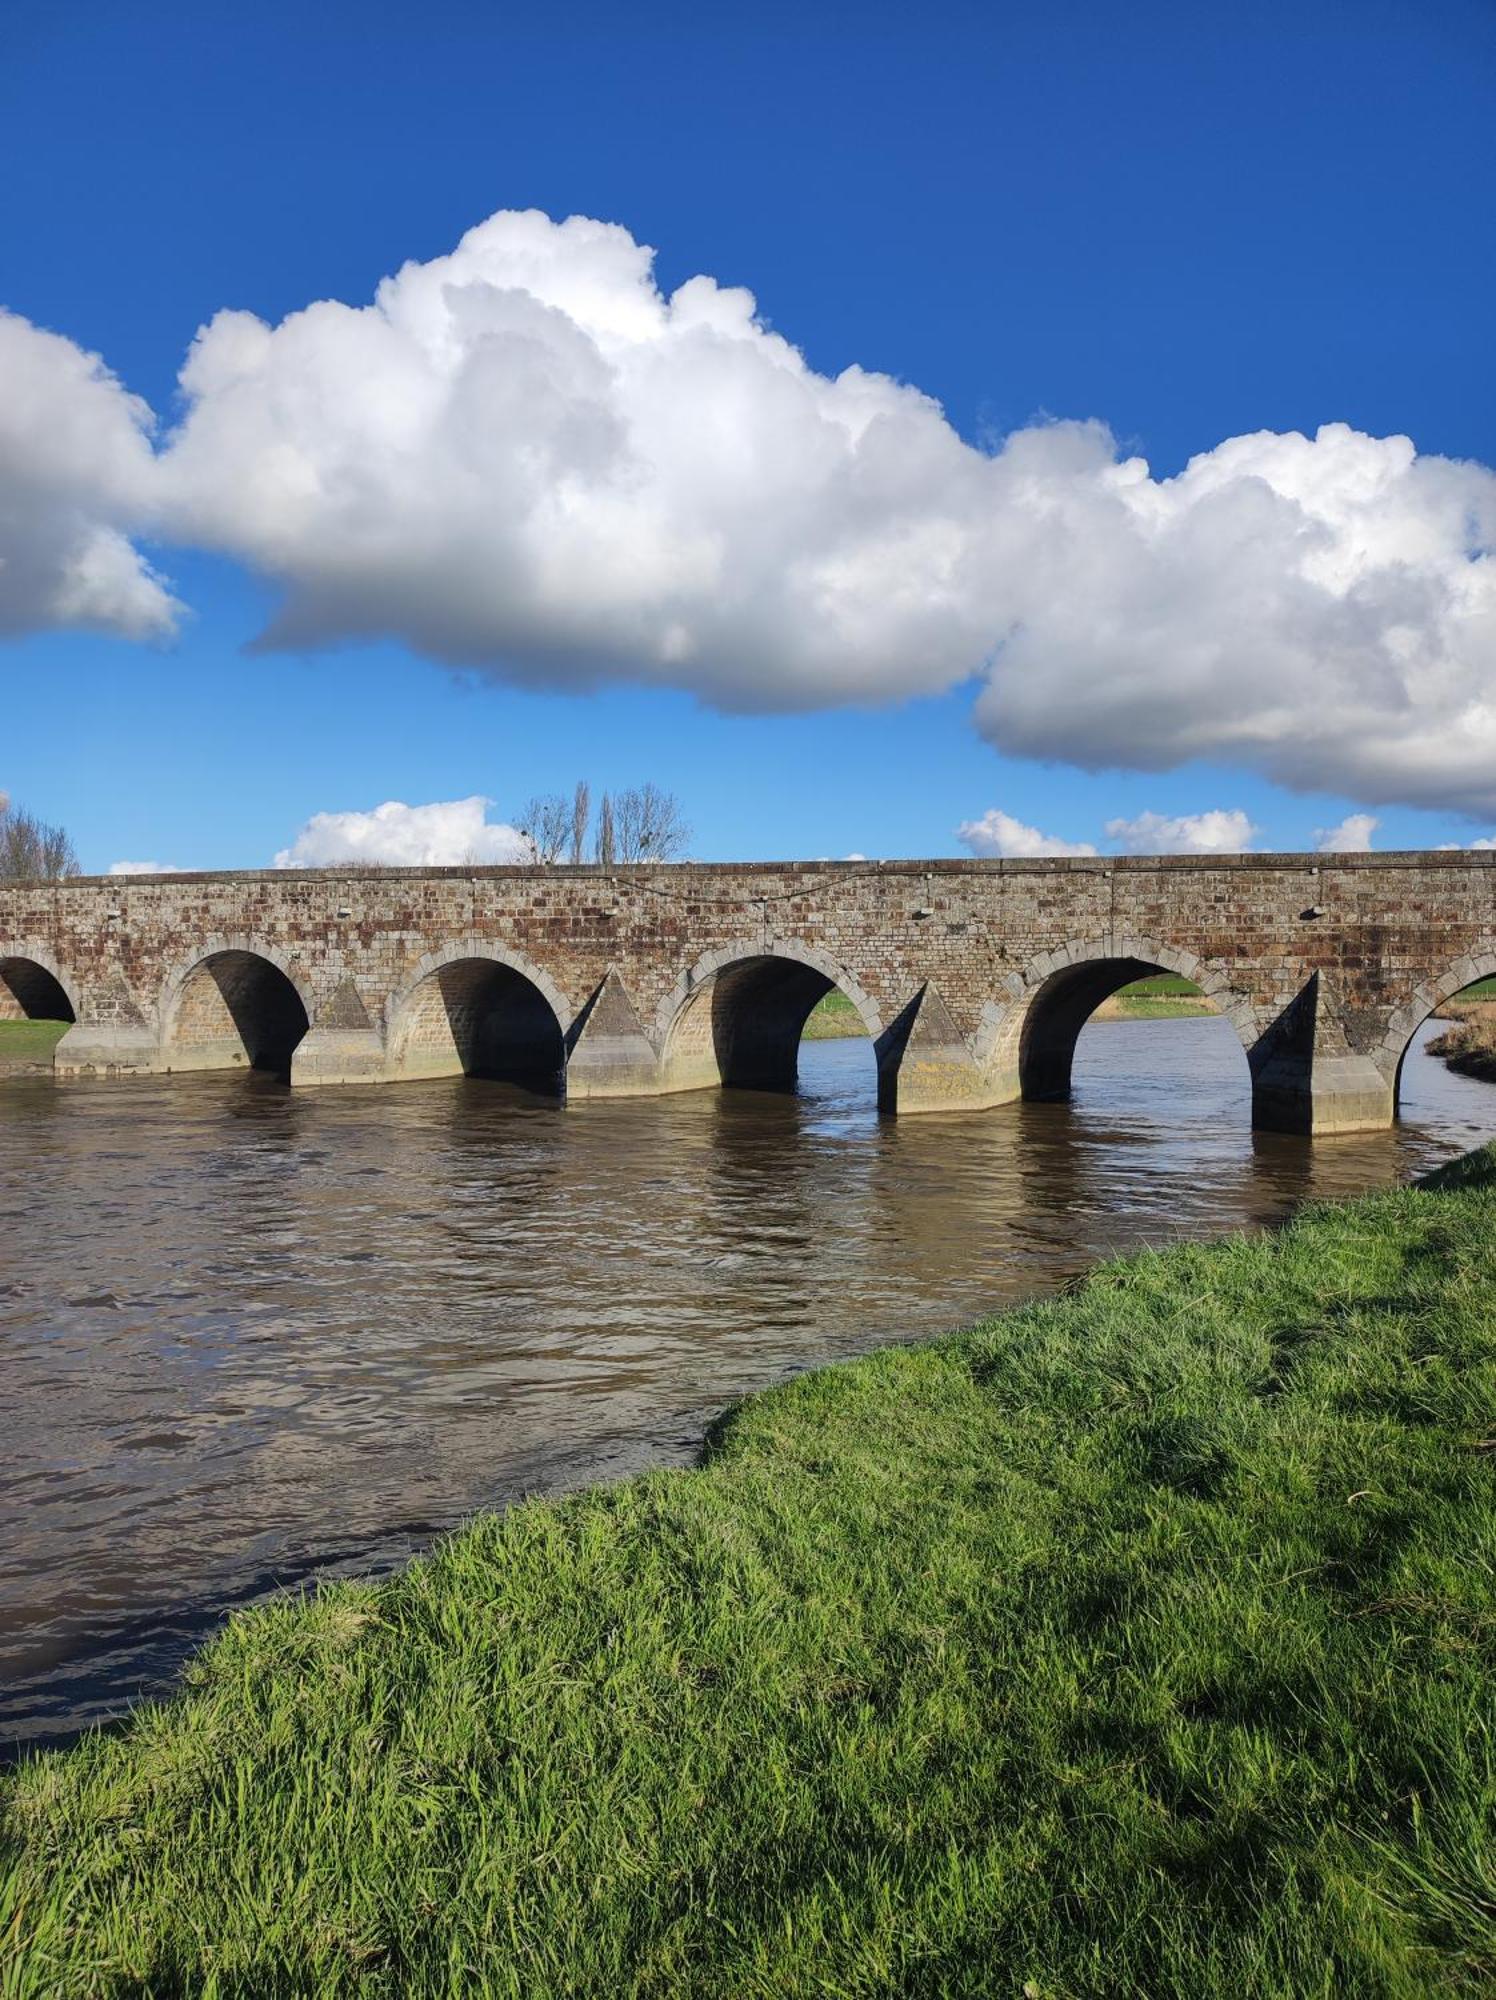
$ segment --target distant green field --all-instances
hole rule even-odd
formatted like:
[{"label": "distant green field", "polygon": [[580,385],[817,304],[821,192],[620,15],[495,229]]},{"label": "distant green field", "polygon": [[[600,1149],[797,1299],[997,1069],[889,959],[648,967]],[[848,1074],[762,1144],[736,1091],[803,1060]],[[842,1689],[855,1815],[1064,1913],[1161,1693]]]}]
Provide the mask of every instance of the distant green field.
[{"label": "distant green field", "polygon": [[1199,997],[1202,991],[1196,983],[1180,975],[1161,973],[1132,982],[1120,989],[1116,997],[1123,999],[1169,997]]},{"label": "distant green field", "polygon": [[42,1062],[51,1059],[57,1043],[71,1023],[24,1019],[0,1021],[0,1065],[9,1062]]},{"label": "distant green field", "polygon": [[806,1022],[802,1039],[828,1039],[866,1036],[866,1030],[852,1002],[838,988],[832,988],[818,1004]]},{"label": "distant green field", "polygon": [[[834,987],[818,1005],[806,1026],[805,1034],[813,1038],[864,1033],[861,1020],[849,999]],[[1132,982],[1120,989],[1114,997],[1123,1001],[1192,998],[1201,998],[1201,989],[1196,983],[1180,975],[1160,972]],[[1496,999],[1496,978],[1482,980],[1465,989],[1457,997],[1463,1000]]]}]

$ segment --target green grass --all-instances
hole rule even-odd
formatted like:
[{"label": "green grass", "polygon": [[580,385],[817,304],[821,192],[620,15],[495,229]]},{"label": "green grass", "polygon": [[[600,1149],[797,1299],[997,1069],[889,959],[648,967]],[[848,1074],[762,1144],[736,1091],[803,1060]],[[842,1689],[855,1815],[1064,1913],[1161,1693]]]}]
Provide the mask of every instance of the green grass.
[{"label": "green grass", "polygon": [[833,987],[825,995],[810,1015],[802,1032],[802,1039],[829,1039],[865,1036],[867,1031],[853,1003],[837,988]]},{"label": "green grass", "polygon": [[45,1062],[51,1059],[57,1043],[71,1023],[22,1019],[18,1020],[0,1020],[0,1065],[9,1062]]},{"label": "green grass", "polygon": [[[1199,987],[1179,975],[1158,974],[1130,983],[1113,996],[1116,1015],[1130,1019],[1170,1019],[1191,1017],[1210,1010],[1203,1006]],[[807,1020],[801,1039],[819,1040],[866,1036],[866,1028],[852,1003],[838,988],[832,988],[820,1001]]]},{"label": "green grass", "polygon": [[1155,1020],[1189,1018],[1213,1012],[1197,984],[1180,975],[1158,973],[1130,983],[1115,993],[1106,1011],[1111,1017],[1133,1020]]},{"label": "green grass", "polygon": [[1490,1990],[1496,1978],[1496,1709],[1496,1148],[1418,1189],[1306,1212],[1281,1234],[1113,1262],[1071,1292],[962,1334],[806,1376],[747,1402],[724,1423],[705,1464],[482,1519],[388,1582],[336,1586],[238,1616],[193,1665],[184,1695],[7,1780],[0,1899],[0,1991],[9,1996],[122,1995],[957,1996],[1412,2000]]},{"label": "green grass", "polygon": [[1127,999],[1170,997],[1201,997],[1201,990],[1196,983],[1180,975],[1166,973],[1146,976],[1119,989],[1117,997]]},{"label": "green grass", "polygon": [[1132,1020],[1161,1020],[1199,1017],[1214,1012],[1203,1000],[1180,996],[1135,995],[1124,992],[1112,997],[1117,1017]]},{"label": "green grass", "polygon": [[1496,1000],[1496,976],[1477,981],[1453,997],[1460,1001]]}]

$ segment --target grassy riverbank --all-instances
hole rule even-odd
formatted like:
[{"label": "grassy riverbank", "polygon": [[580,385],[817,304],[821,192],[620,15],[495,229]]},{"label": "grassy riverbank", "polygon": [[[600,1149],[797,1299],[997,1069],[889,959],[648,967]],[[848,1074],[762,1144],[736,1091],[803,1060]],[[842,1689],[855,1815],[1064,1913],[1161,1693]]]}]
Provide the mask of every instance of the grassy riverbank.
[{"label": "grassy riverbank", "polygon": [[1214,1014],[1217,1010],[1192,981],[1174,974],[1156,974],[1130,983],[1101,1004],[1092,1018],[1098,1020],[1151,1020],[1189,1018]]},{"label": "grassy riverbank", "polygon": [[[1127,985],[1097,1008],[1097,1020],[1187,1018],[1216,1012],[1193,983],[1174,974],[1153,975]],[[864,1036],[867,1032],[854,1006],[839,989],[830,990],[808,1018],[802,1038],[816,1040]]]},{"label": "grassy riverbank", "polygon": [[69,1023],[23,1019],[19,1020],[0,1020],[0,1070],[9,1064],[51,1063],[57,1042],[67,1030]]},{"label": "grassy riverbank", "polygon": [[818,1004],[807,1020],[801,1038],[813,1040],[865,1037],[867,1032],[860,1017],[852,1003],[839,989],[832,987]]},{"label": "grassy riverbank", "polygon": [[1381,1996],[1393,2000],[1488,1990],[1496,1974],[1496,1729],[1496,1148],[1415,1189],[1308,1212],[1280,1234],[1114,1262],[1068,1294],[955,1336],[806,1376],[747,1402],[723,1427],[705,1464],[486,1518],[389,1582],[340,1586],[240,1616],[196,1662],[184,1696],[4,1780],[0,1989],[6,1996],[127,1994],[1067,1996]]},{"label": "grassy riverbank", "polygon": [[[1496,989],[1490,999],[1462,997],[1441,1011],[1441,1018],[1451,1019],[1454,1023],[1428,1044],[1428,1052],[1443,1059],[1450,1068],[1486,1081],[1496,1082]],[[1496,982],[1488,982],[1495,990]]]}]

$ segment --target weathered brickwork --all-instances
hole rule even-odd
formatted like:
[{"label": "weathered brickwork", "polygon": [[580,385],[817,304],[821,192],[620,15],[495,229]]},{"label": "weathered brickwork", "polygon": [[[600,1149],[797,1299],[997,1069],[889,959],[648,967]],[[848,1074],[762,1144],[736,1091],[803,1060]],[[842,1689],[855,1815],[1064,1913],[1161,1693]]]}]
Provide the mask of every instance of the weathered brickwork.
[{"label": "weathered brickwork", "polygon": [[1258,1122],[1293,1129],[1359,1129],[1391,1119],[1402,1052],[1438,1000],[1496,969],[1496,854],[1456,852],[1364,855],[583,868],[276,872],[96,880],[0,889],[0,1011],[41,1013],[55,978],[77,1018],[56,1056],[62,1073],[121,1074],[260,1063],[287,1066],[294,1084],[392,1080],[464,1070],[547,1079],[573,1099],[738,1083],[774,1086],[790,1081],[804,1017],[833,981],[851,998],[876,1043],[883,1104],[899,1111],[970,1108],[1066,1089],[1075,1034],[1105,994],[1150,968],[1194,977],[1231,1019],[1251,1062]]}]

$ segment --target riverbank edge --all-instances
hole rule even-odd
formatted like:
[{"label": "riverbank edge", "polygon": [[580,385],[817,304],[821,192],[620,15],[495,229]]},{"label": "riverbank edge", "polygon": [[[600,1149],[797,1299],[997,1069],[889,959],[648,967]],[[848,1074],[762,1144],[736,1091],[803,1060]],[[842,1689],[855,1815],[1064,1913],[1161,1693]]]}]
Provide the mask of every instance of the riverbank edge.
[{"label": "riverbank edge", "polygon": [[1440,1011],[1453,1025],[1427,1044],[1427,1052],[1442,1059],[1448,1068],[1486,1082],[1496,1082],[1496,1001],[1484,999],[1473,1004],[1455,1005]]},{"label": "riverbank edge", "polygon": [[879,1350],[748,1397],[714,1425],[699,1464],[481,1518],[391,1579],[338,1585],[238,1614],[191,1665],[183,1693],[0,1779],[0,1994],[170,1991],[768,1993],[1220,1994],[1334,1988],[1396,1996],[1477,1989],[1496,1969],[1490,1735],[1477,1727],[1495,1664],[1496,1148],[1489,1145],[1403,1190],[1305,1210],[1277,1231],[1106,1262],[1065,1293],[933,1341]]},{"label": "riverbank edge", "polygon": [[[1172,994],[1130,994],[1125,992],[1111,996],[1097,1007],[1089,1019],[1096,1022],[1176,1020],[1218,1015],[1219,1010],[1206,998]],[[810,1014],[802,1034],[802,1040],[867,1038],[867,1030],[856,1010],[837,993],[833,1002],[830,995]]]},{"label": "riverbank edge", "polygon": [[70,1024],[66,1022],[37,1021],[29,1019],[0,1019],[0,1081],[9,1076],[52,1073],[55,1047]]},{"label": "riverbank edge", "polygon": [[1496,1047],[1484,1046],[1447,1053],[1439,1050],[1432,1051],[1441,1055],[1448,1068],[1459,1073],[1471,1076],[1485,1082],[1496,1082]]}]

